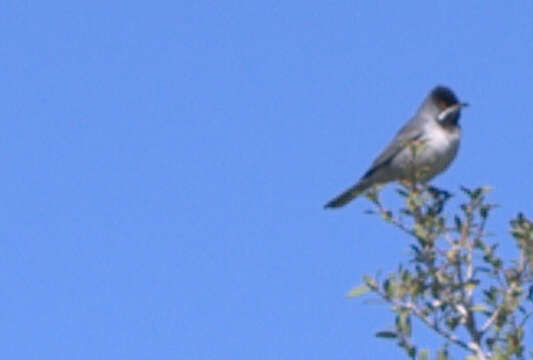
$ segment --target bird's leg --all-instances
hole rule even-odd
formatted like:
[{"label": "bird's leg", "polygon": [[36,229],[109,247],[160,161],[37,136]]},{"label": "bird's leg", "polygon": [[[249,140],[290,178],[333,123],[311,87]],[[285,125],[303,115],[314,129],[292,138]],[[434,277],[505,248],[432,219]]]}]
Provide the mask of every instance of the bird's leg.
[{"label": "bird's leg", "polygon": [[409,171],[407,182],[408,187],[411,192],[417,192],[417,183],[418,183],[417,179],[416,158],[416,154],[418,149],[418,145],[416,141],[412,141],[409,146],[411,151],[411,155],[410,164],[408,169]]},{"label": "bird's leg", "polygon": [[418,153],[423,150],[426,144],[426,140],[419,140],[417,138],[409,141],[408,145],[411,152],[411,155],[408,178],[409,176],[409,184],[408,188],[413,192],[417,193],[424,190],[423,186],[419,191],[417,184],[419,184],[419,180],[424,176],[423,172],[426,170],[423,168],[417,168],[416,158]]}]

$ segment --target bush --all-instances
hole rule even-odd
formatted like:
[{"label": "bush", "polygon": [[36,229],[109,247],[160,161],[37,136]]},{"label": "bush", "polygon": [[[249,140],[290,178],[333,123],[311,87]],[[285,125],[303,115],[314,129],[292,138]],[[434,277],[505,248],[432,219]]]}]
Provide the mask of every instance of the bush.
[{"label": "bush", "polygon": [[378,332],[375,336],[393,340],[413,359],[428,359],[429,351],[414,344],[411,330],[413,317],[417,319],[442,339],[442,346],[434,357],[441,360],[449,359],[448,346],[455,346],[463,349],[469,354],[467,359],[524,359],[526,352],[524,341],[525,323],[533,313],[533,283],[530,269],[533,258],[533,223],[520,213],[511,222],[511,233],[516,242],[518,251],[516,260],[505,261],[497,254],[497,244],[488,243],[486,231],[487,220],[495,205],[486,201],[489,188],[461,189],[466,199],[456,215],[446,215],[444,211],[451,197],[450,193],[439,189],[417,186],[402,185],[398,192],[405,201],[405,206],[397,211],[388,210],[375,190],[367,194],[374,206],[372,212],[407,235],[411,239],[410,250],[406,263],[384,278],[376,276],[365,276],[364,284],[352,290],[347,296],[355,297],[368,293],[376,294],[389,305],[395,315],[395,325],[393,329]]}]

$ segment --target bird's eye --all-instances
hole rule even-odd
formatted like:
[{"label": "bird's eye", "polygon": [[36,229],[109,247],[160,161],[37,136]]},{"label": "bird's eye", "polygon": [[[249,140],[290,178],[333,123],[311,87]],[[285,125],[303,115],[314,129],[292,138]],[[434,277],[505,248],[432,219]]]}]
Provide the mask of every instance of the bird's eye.
[{"label": "bird's eye", "polygon": [[445,101],[440,101],[439,103],[439,107],[442,109],[446,108],[447,106]]}]

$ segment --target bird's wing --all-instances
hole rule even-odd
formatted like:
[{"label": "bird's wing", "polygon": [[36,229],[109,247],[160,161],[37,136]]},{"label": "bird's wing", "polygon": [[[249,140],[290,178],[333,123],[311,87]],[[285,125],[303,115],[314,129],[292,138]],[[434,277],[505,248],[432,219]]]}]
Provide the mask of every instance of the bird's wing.
[{"label": "bird's wing", "polygon": [[393,139],[388,145],[373,162],[369,170],[363,175],[362,179],[365,179],[369,177],[377,170],[383,166],[389,164],[399,152],[401,152],[412,141],[419,139],[424,134],[424,124],[428,120],[420,116],[415,116],[399,130]]},{"label": "bird's wing", "polygon": [[336,197],[325,205],[326,208],[336,208],[344,206],[354,198],[374,184],[372,176],[377,171],[391,162],[397,154],[401,152],[412,141],[419,139],[423,136],[425,124],[431,120],[422,116],[418,113],[406,124],[401,128],[389,144],[374,161],[369,169],[357,183]]}]

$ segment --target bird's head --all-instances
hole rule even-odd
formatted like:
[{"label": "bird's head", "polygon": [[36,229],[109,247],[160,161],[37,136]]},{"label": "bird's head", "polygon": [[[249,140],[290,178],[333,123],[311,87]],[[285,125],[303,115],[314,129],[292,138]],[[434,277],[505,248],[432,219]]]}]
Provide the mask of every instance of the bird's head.
[{"label": "bird's head", "polygon": [[461,109],[469,105],[466,103],[461,103],[453,92],[449,88],[442,86],[436,86],[431,92],[424,104],[423,108],[431,113],[442,126],[447,128],[458,126],[458,123],[460,116]]}]

